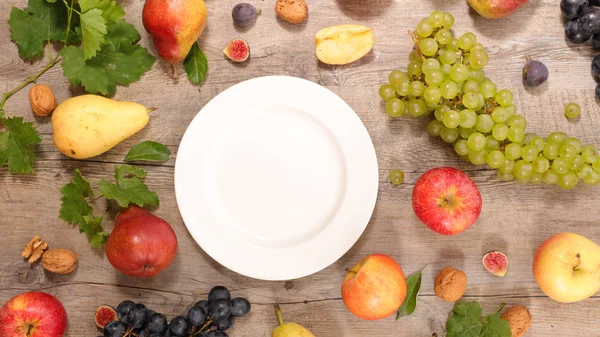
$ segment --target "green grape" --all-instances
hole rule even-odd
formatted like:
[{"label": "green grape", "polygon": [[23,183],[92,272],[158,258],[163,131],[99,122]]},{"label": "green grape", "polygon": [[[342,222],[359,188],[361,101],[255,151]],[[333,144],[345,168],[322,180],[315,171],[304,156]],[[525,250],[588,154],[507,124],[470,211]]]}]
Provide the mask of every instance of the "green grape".
[{"label": "green grape", "polygon": [[498,91],[495,96],[495,99],[498,104],[505,107],[511,105],[513,101],[513,95],[511,91],[506,89],[505,89]]},{"label": "green grape", "polygon": [[459,126],[460,122],[460,113],[454,110],[449,110],[451,111],[446,111],[443,116],[443,124],[448,128],[456,128]]},{"label": "green grape", "polygon": [[557,183],[558,179],[558,174],[551,170],[547,170],[543,175],[543,181],[547,184],[552,185]]},{"label": "green grape", "polygon": [[525,160],[530,162],[532,161],[537,157],[538,153],[536,146],[528,145],[523,147],[522,146],[521,157]]},{"label": "green grape", "polygon": [[443,28],[449,30],[451,29],[454,24],[454,18],[450,13],[446,12],[444,12],[444,23]]},{"label": "green grape", "polygon": [[414,50],[410,52],[409,57],[409,62],[414,62],[421,63],[422,61],[422,60],[421,56],[417,50]]},{"label": "green grape", "polygon": [[434,110],[434,115],[435,119],[441,122],[442,120],[443,122],[443,115],[445,111],[449,111],[451,109],[447,106],[443,105],[438,107]]},{"label": "green grape", "polygon": [[469,71],[469,79],[474,81],[478,84],[482,84],[485,79],[485,77],[483,71],[479,69],[476,69],[472,67],[468,67]]},{"label": "green grape", "polygon": [[433,32],[434,28],[430,23],[428,19],[424,19],[418,24],[417,29],[417,33],[420,37],[425,38],[430,36]]},{"label": "green grape", "polygon": [[499,107],[495,107],[491,115],[492,118],[495,123],[503,123],[507,121],[508,117],[508,113],[506,109],[507,108]]},{"label": "green grape", "polygon": [[506,139],[508,135],[509,129],[505,124],[495,124],[492,130],[492,135],[496,140],[501,141],[505,140]]},{"label": "green grape", "polygon": [[560,146],[563,145],[567,137],[567,136],[565,133],[561,132],[551,132],[548,136],[548,142],[550,143],[554,143]]},{"label": "green grape", "polygon": [[588,177],[591,173],[592,175],[593,170],[590,165],[585,165],[578,170],[577,171],[577,175],[580,179],[584,179]]},{"label": "green grape", "polygon": [[455,82],[460,83],[458,82],[463,82],[468,79],[469,73],[468,67],[462,64],[454,64],[451,69],[450,72],[450,78]]},{"label": "green grape", "polygon": [[436,10],[432,12],[428,18],[429,23],[435,28],[438,28],[444,26],[445,21],[445,17],[444,13],[438,10]]},{"label": "green grape", "polygon": [[588,185],[590,186],[594,186],[600,183],[600,173],[597,172],[592,170],[591,174],[584,178],[584,182]]},{"label": "green grape", "polygon": [[500,142],[490,135],[486,137],[485,150],[489,152],[493,151],[501,149],[500,148]]},{"label": "green grape", "polygon": [[485,101],[484,96],[479,93],[477,93],[478,100],[478,104],[475,109],[476,111],[480,111],[484,106],[485,105]]},{"label": "green grape", "polygon": [[469,79],[463,83],[462,90],[463,93],[473,92],[478,94],[479,92],[479,85],[476,81]]},{"label": "green grape", "polygon": [[489,153],[487,157],[487,164],[491,167],[497,169],[504,166],[505,162],[505,158],[503,153],[499,151],[496,150]]},{"label": "green grape", "polygon": [[596,162],[592,164],[592,168],[597,172],[600,173],[600,161],[596,161]]},{"label": "green grape", "polygon": [[468,92],[463,95],[462,99],[462,103],[466,108],[471,109],[475,109],[479,103],[479,98],[477,93],[472,92]]},{"label": "green grape", "polygon": [[422,95],[424,91],[425,87],[424,83],[420,81],[412,81],[409,88],[409,95],[411,95],[415,97],[418,97]]},{"label": "green grape", "polygon": [[536,136],[531,139],[530,144],[531,145],[535,146],[538,152],[542,152],[546,144],[546,142],[544,138],[537,136]]},{"label": "green grape", "polygon": [[581,109],[579,105],[575,103],[568,103],[565,107],[564,109],[564,113],[567,118],[573,119],[579,117],[581,112]]},{"label": "green grape", "polygon": [[560,175],[565,174],[568,172],[569,168],[570,165],[568,161],[561,157],[557,157],[559,158],[554,159],[551,166],[553,171]]},{"label": "green grape", "polygon": [[458,155],[463,156],[468,155],[469,151],[469,149],[467,141],[463,139],[460,139],[456,141],[454,145],[455,151]]},{"label": "green grape", "polygon": [[408,75],[404,72],[399,70],[393,70],[389,75],[389,81],[392,86],[394,86],[401,82],[402,81],[408,79]]},{"label": "green grape", "polygon": [[428,123],[427,130],[429,135],[436,137],[440,135],[440,130],[443,125],[440,121],[436,120],[433,120]]},{"label": "green grape", "polygon": [[560,175],[559,174],[557,185],[562,188],[565,189],[572,189],[574,188],[578,185],[579,179],[574,171],[570,171],[564,174]]},{"label": "green grape", "polygon": [[509,127],[508,138],[511,142],[519,143],[523,140],[524,136],[524,132],[523,129],[511,127],[510,129]]},{"label": "green grape", "polygon": [[581,151],[581,155],[584,161],[589,164],[592,164],[598,161],[598,151],[595,145],[587,145],[582,147]]},{"label": "green grape", "polygon": [[442,71],[440,70],[436,70],[426,73],[425,78],[426,83],[431,86],[439,86],[444,80],[444,75]]},{"label": "green grape", "polygon": [[512,160],[516,160],[521,157],[521,146],[517,143],[512,143],[508,145],[505,148],[504,152],[507,159]]},{"label": "green grape", "polygon": [[533,167],[531,163],[527,161],[523,160],[520,160],[516,161],[513,173],[516,179],[517,179],[525,181],[529,181],[533,172]]},{"label": "green grape", "polygon": [[503,181],[510,181],[514,179],[512,172],[504,172],[500,169],[497,170],[497,175],[500,180]]},{"label": "green grape", "polygon": [[447,80],[440,85],[440,87],[441,93],[444,98],[449,99],[453,99],[458,93],[458,86],[455,82]]},{"label": "green grape", "polygon": [[578,154],[576,151],[575,147],[566,144],[559,148],[559,156],[563,158],[568,161],[572,161]]},{"label": "green grape", "polygon": [[477,115],[474,111],[469,109],[465,109],[465,110],[460,111],[460,126],[466,128],[471,128],[475,126],[477,121]]},{"label": "green grape", "polygon": [[476,132],[475,128],[473,127],[469,128],[465,128],[460,126],[458,128],[459,136],[463,139],[468,139],[470,135]]},{"label": "green grape", "polygon": [[440,70],[441,66],[438,60],[434,58],[426,58],[428,59],[424,60],[421,66],[422,72],[426,74],[431,71]]},{"label": "green grape", "polygon": [[379,89],[379,94],[382,99],[387,101],[388,99],[393,98],[395,97],[396,93],[393,86],[389,84],[383,84]]},{"label": "green grape", "polygon": [[459,138],[458,131],[456,128],[451,129],[444,126],[442,126],[440,131],[440,135],[441,139],[448,143],[453,143]]},{"label": "green grape", "polygon": [[471,49],[471,51],[484,50],[485,52],[485,46],[484,48],[483,44],[479,43],[475,43]]},{"label": "green grape", "polygon": [[424,56],[431,56],[435,55],[438,50],[438,44],[434,39],[430,38],[427,38],[419,40],[418,45],[419,43],[419,48]]},{"label": "green grape", "polygon": [[459,38],[458,43],[459,47],[464,50],[470,50],[476,42],[476,38],[474,34],[472,33],[465,33]]},{"label": "green grape", "polygon": [[482,69],[487,65],[489,60],[487,52],[484,50],[471,50],[468,60],[471,66],[475,69]]},{"label": "green grape", "polygon": [[410,99],[407,103],[407,111],[409,115],[414,116],[419,116],[424,115],[427,111],[427,107],[425,103],[422,99]]},{"label": "green grape", "polygon": [[586,165],[584,160],[583,159],[580,155],[578,155],[571,161],[570,165],[570,169],[574,171],[576,171],[578,170],[585,165]]},{"label": "green grape", "polygon": [[506,124],[510,127],[518,128],[523,130],[526,128],[527,124],[526,120],[523,116],[519,115],[514,115],[508,119]]},{"label": "green grape", "polygon": [[550,163],[548,159],[542,156],[537,156],[532,162],[533,168],[535,172],[542,173],[546,172],[550,167]]},{"label": "green grape", "polygon": [[390,182],[394,185],[401,185],[404,180],[404,172],[401,170],[391,170],[389,176]]},{"label": "green grape", "polygon": [[509,118],[515,115],[516,115],[516,108],[515,106],[511,104],[511,105],[505,107],[506,111],[507,111],[508,115]]},{"label": "green grape", "polygon": [[544,146],[543,153],[544,157],[545,157],[550,160],[553,160],[558,157],[559,153],[560,146],[558,144],[554,143],[548,143]]},{"label": "green grape", "polygon": [[515,163],[515,161],[513,160],[506,159],[506,155],[505,157],[505,161],[504,165],[500,168],[501,171],[505,173],[509,173],[513,172]]},{"label": "green grape", "polygon": [[400,116],[404,113],[405,105],[403,101],[397,98],[392,98],[388,100],[387,99],[385,110],[387,114],[391,117],[398,117]]},{"label": "green grape", "polygon": [[481,83],[480,88],[480,92],[486,100],[490,98],[495,97],[497,88],[496,87],[495,83],[489,80],[485,80]]},{"label": "green grape", "polygon": [[530,179],[529,180],[530,183],[535,184],[541,184],[543,181],[543,175],[540,173],[534,171],[532,174]]},{"label": "green grape", "polygon": [[522,142],[521,140],[521,145],[529,145],[531,140],[534,136],[535,138],[535,134],[531,133],[526,133],[524,136]]},{"label": "green grape", "polygon": [[421,66],[421,62],[416,62],[412,61],[414,62],[410,62],[407,67],[407,71],[408,75],[416,77],[420,77],[422,73]]},{"label": "green grape", "polygon": [[394,88],[397,95],[403,97],[408,96],[410,90],[410,86],[411,82],[407,79],[403,79],[405,80],[400,81]]},{"label": "green grape", "polygon": [[[440,52],[440,56],[439,58],[441,63],[444,64],[452,65],[453,64],[457,61],[458,57],[457,53],[454,51],[446,50],[442,55]],[[446,49],[441,49],[444,50]]]},{"label": "green grape", "polygon": [[441,91],[438,87],[434,86],[428,86],[425,90],[423,96],[424,99],[426,103],[430,103],[434,104],[438,103],[441,97]]},{"label": "green grape", "polygon": [[576,138],[572,137],[567,137],[565,140],[565,145],[569,145],[574,147],[576,152],[577,153],[581,152],[583,145],[581,141]]},{"label": "green grape", "polygon": [[455,38],[453,38],[453,40],[449,42],[446,46],[446,47],[448,50],[458,52],[460,49],[458,45],[458,40]]},{"label": "green grape", "polygon": [[476,151],[480,151],[484,149],[486,140],[484,135],[482,133],[476,132],[475,132],[468,137],[468,145],[471,150]]},{"label": "green grape", "polygon": [[485,134],[491,132],[495,124],[490,115],[484,114],[480,114],[482,115],[478,115],[477,119],[476,128],[478,131]]},{"label": "green grape", "polygon": [[469,157],[470,162],[475,165],[482,165],[486,163],[487,161],[487,153],[485,150],[475,151],[471,150],[468,155]]},{"label": "green grape", "polygon": [[451,65],[449,64],[442,64],[441,69],[441,70],[444,75],[445,80],[449,79],[449,74],[451,67]]},{"label": "green grape", "polygon": [[438,103],[432,103],[425,101],[425,103],[428,109],[425,115],[425,116],[429,116],[439,105]]},{"label": "green grape", "polygon": [[440,29],[435,35],[435,40],[440,44],[445,45],[452,41],[453,37],[451,32],[445,29]]}]

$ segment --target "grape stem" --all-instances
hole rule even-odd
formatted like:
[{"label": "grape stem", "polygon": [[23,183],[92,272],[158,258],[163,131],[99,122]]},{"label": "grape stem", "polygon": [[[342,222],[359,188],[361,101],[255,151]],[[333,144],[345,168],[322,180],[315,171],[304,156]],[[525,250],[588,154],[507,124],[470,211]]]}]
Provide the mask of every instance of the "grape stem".
[{"label": "grape stem", "polygon": [[505,307],[506,303],[502,303],[500,307],[493,313],[495,314],[499,314],[501,310]]},{"label": "grape stem", "polygon": [[418,40],[418,39],[412,30],[409,29],[408,32],[414,42],[415,48],[422,60],[425,60],[425,58],[421,51],[419,47]]}]

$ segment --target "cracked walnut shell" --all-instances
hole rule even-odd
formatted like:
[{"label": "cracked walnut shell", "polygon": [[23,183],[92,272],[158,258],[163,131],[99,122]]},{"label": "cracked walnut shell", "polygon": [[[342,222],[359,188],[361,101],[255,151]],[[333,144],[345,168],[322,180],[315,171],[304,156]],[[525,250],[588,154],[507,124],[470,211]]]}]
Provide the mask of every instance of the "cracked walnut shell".
[{"label": "cracked walnut shell", "polygon": [[290,23],[296,24],[301,22],[307,17],[308,13],[308,7],[305,0],[277,0],[275,7],[275,11],[280,18]]},{"label": "cracked walnut shell", "polygon": [[448,266],[442,269],[435,279],[434,290],[436,296],[448,302],[454,302],[461,298],[466,289],[467,283],[467,275],[462,271]]},{"label": "cracked walnut shell", "polygon": [[35,84],[30,90],[28,94],[29,101],[32,109],[35,115],[43,117],[46,117],[51,115],[58,105],[57,101],[54,94],[49,86],[42,84]]},{"label": "cracked walnut shell", "polygon": [[512,337],[520,337],[524,335],[531,325],[532,317],[530,313],[527,308],[523,306],[517,305],[518,306],[513,306],[506,310],[506,312],[502,315],[502,319],[507,320],[512,332]]},{"label": "cracked walnut shell", "polygon": [[54,273],[61,274],[66,274],[70,273],[75,270],[78,261],[78,257],[73,251],[66,249],[58,248],[54,248],[56,249],[51,249],[45,252],[42,257],[42,266],[47,270]]}]

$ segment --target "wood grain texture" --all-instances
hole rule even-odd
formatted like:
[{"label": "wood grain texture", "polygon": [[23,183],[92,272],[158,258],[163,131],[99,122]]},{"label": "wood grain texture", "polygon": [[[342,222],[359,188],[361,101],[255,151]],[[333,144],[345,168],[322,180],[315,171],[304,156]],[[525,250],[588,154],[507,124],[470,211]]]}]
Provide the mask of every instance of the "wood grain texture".
[{"label": "wood grain texture", "polygon": [[[125,298],[140,301],[171,316],[184,313],[191,304],[205,296],[211,287],[220,283],[232,289],[235,295],[248,297],[254,306],[251,315],[238,321],[230,337],[269,336],[276,322],[271,303],[280,302],[286,318],[309,327],[317,336],[430,336],[435,331],[440,337],[452,306],[433,296],[433,278],[447,264],[466,271],[470,282],[464,300],[478,300],[489,313],[502,303],[527,305],[533,316],[533,326],[526,336],[597,336],[600,323],[600,295],[576,304],[561,305],[544,296],[530,273],[534,251],[546,238],[558,232],[573,231],[600,243],[599,211],[600,189],[580,185],[573,191],[564,191],[552,186],[524,186],[499,181],[492,170],[466,164],[457,157],[450,146],[427,135],[423,118],[388,119],[376,91],[392,69],[405,67],[412,44],[406,32],[434,9],[448,10],[456,17],[455,33],[473,31],[490,52],[490,63],[485,73],[500,86],[514,91],[517,109],[527,117],[529,131],[544,134],[554,130],[565,131],[587,143],[600,144],[600,110],[594,98],[595,84],[589,72],[593,53],[589,45],[572,47],[565,42],[563,21],[556,0],[534,0],[506,19],[491,21],[478,17],[463,0],[309,0],[309,20],[295,27],[275,17],[273,0],[248,0],[263,11],[253,27],[241,30],[234,27],[229,16],[235,0],[206,0],[210,19],[199,43],[210,61],[207,82],[197,89],[183,76],[173,81],[168,66],[158,61],[149,73],[128,88],[119,87],[115,99],[136,101],[157,108],[148,127],[102,156],[77,162],[60,155],[52,144],[50,119],[34,118],[24,89],[7,102],[8,115],[18,115],[35,122],[44,140],[37,150],[36,174],[16,177],[0,170],[0,225],[3,235],[0,253],[0,304],[24,290],[45,290],[61,298],[69,314],[68,336],[97,336],[93,318],[94,311],[101,303],[115,305]],[[158,192],[162,205],[154,212],[174,226],[181,247],[173,265],[165,272],[150,280],[133,279],[116,273],[101,252],[92,250],[83,235],[58,219],[59,187],[70,180],[72,170],[79,167],[85,176],[94,181],[111,176],[114,164],[121,163],[128,150],[143,139],[165,143],[174,155],[185,129],[198,110],[219,92],[240,81],[263,75],[292,75],[312,80],[333,90],[356,110],[372,137],[379,161],[380,187],[376,209],[364,235],[342,259],[315,275],[286,282],[264,282],[243,277],[218,265],[195,244],[180,218],[173,191],[173,159],[162,165],[146,165],[148,186]],[[340,286],[345,268],[374,252],[389,254],[399,261],[407,275],[430,263],[424,276],[419,305],[413,315],[396,322],[392,318],[376,322],[362,322],[346,311],[340,297]],[[481,188],[484,204],[480,219],[471,229],[453,238],[433,234],[415,217],[410,203],[413,184],[426,169],[448,165],[465,170]],[[313,35],[319,28],[351,21],[372,27],[377,43],[372,53],[354,64],[338,67],[319,64],[314,55]],[[44,66],[43,62],[29,63],[19,58],[6,22],[12,6],[25,7],[27,0],[5,0],[0,2],[0,91],[7,91]],[[34,235],[40,235],[54,247],[71,248],[80,255],[80,265],[74,273],[64,276],[49,274],[36,264],[30,266],[19,257],[22,247]],[[526,90],[521,83],[521,71],[526,55],[542,60],[550,70],[549,82],[538,89]],[[480,262],[484,253],[497,248],[510,256],[508,276],[499,279],[485,271]],[[221,54],[225,43],[239,36],[249,41],[252,58],[245,64],[234,65]],[[59,102],[82,91],[70,86],[57,65],[38,80],[53,87]],[[129,21],[142,33],[142,44],[157,55],[141,23],[142,0],[121,0]],[[561,111],[570,100],[582,105],[582,116],[579,122],[568,122]],[[395,188],[386,181],[390,169],[400,168],[406,172],[406,183]],[[106,203],[99,199],[95,209],[111,219]],[[103,226],[112,230],[111,220],[105,220]]]}]

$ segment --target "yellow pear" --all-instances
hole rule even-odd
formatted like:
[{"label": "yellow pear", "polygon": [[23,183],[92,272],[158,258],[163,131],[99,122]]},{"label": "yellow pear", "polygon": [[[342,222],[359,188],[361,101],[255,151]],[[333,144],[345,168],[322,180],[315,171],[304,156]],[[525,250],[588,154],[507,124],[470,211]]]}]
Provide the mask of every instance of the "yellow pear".
[{"label": "yellow pear", "polygon": [[80,95],[66,100],[57,106],[52,116],[53,140],[56,147],[59,151],[67,156],[77,159],[83,159],[92,157],[102,154],[145,127],[149,120],[149,112],[155,109],[148,109],[140,104],[133,102],[118,101],[95,95]]},{"label": "yellow pear", "polygon": [[272,332],[272,337],[316,337],[309,330],[296,323],[290,322],[284,323],[280,309],[278,305],[275,305],[275,309],[279,324],[279,326],[275,328]]}]

